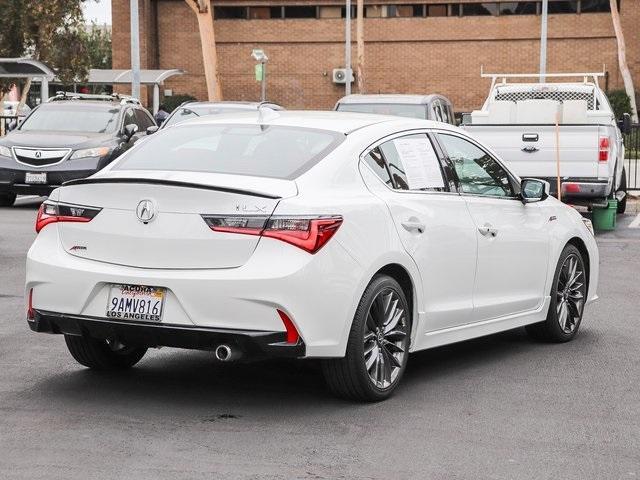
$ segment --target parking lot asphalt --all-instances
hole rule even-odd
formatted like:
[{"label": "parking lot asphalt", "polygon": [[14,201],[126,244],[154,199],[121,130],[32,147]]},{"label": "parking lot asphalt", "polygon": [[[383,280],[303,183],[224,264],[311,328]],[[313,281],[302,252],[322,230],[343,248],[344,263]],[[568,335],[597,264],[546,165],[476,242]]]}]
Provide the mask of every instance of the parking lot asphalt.
[{"label": "parking lot asphalt", "polygon": [[632,213],[618,218],[618,230],[598,236],[601,256],[600,300],[587,308],[579,336],[570,344],[547,344],[531,341],[521,329],[411,355],[405,378],[396,395],[384,403],[361,405],[335,399],[325,390],[319,370],[311,362],[277,362],[225,365],[217,364],[210,353],[167,349],[151,350],[138,366],[125,373],[97,373],[82,368],[68,355],[62,337],[31,333],[26,323],[23,291],[25,255],[32,240],[37,199],[20,199],[18,206],[0,210],[0,479],[465,479],[640,479],[640,319],[640,218],[637,204],[630,205]]}]

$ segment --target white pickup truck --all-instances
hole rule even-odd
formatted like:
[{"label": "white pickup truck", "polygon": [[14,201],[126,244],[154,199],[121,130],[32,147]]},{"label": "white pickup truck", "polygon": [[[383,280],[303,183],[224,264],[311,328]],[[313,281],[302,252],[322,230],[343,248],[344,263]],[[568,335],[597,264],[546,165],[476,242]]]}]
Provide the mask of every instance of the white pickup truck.
[{"label": "white pickup truck", "polygon": [[624,169],[624,147],[622,133],[630,129],[630,118],[627,114],[618,122],[605,94],[598,86],[598,78],[604,74],[547,74],[547,77],[583,77],[583,82],[546,83],[524,83],[508,82],[507,79],[517,78],[519,82],[533,75],[482,74],[492,79],[491,90],[481,110],[474,111],[463,120],[463,127],[485,144],[493,148],[512,168],[521,177],[533,177],[547,180],[551,186],[551,193],[557,196],[557,156],[558,152],[562,200],[574,204],[593,206],[605,205],[609,198],[618,198],[618,213],[624,213],[626,206],[626,175]]}]

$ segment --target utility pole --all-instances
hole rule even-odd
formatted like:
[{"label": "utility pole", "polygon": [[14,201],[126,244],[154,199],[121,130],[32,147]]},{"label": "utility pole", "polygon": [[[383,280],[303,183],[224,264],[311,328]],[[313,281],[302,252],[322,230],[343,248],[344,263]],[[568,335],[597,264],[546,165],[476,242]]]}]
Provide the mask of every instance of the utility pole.
[{"label": "utility pole", "polygon": [[539,79],[540,83],[545,82],[546,78],[547,36],[548,14],[548,0],[542,0],[541,25],[540,54]]},{"label": "utility pole", "polygon": [[131,48],[131,70],[132,74],[131,95],[138,100],[140,97],[140,61],[139,26],[139,15],[138,0],[130,0],[130,26]]},{"label": "utility pole", "polygon": [[345,95],[351,95],[351,79],[352,75],[351,64],[351,0],[346,0],[346,7],[345,30],[345,64],[346,74],[345,91]]},{"label": "utility pole", "polygon": [[364,14],[364,0],[357,0],[357,20],[356,25],[357,47],[357,72],[356,77],[357,79],[358,93],[362,94],[365,93],[364,76],[365,53],[364,50],[364,26],[363,22]]},{"label": "utility pole", "polygon": [[222,99],[222,95],[217,64],[217,56],[213,23],[213,13],[210,0],[185,0],[197,17],[200,36],[200,40],[207,87],[208,101],[218,101]]}]

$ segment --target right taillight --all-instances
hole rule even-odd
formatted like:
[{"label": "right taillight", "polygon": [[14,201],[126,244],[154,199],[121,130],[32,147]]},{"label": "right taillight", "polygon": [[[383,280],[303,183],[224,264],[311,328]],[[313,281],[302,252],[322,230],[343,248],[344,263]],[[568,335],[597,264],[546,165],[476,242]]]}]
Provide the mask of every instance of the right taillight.
[{"label": "right taillight", "polygon": [[65,204],[47,200],[40,207],[37,215],[35,229],[37,234],[48,224],[59,222],[89,222],[102,210],[99,208],[89,207],[77,205]]},{"label": "right taillight", "polygon": [[336,232],[344,220],[339,216],[300,217],[232,216],[203,215],[203,219],[213,231],[228,233],[246,234],[267,237],[280,240],[295,246],[313,254],[320,250],[331,238]]},{"label": "right taillight", "polygon": [[600,137],[599,146],[599,156],[598,158],[599,162],[607,162],[609,158],[610,145],[610,141],[609,137]]}]

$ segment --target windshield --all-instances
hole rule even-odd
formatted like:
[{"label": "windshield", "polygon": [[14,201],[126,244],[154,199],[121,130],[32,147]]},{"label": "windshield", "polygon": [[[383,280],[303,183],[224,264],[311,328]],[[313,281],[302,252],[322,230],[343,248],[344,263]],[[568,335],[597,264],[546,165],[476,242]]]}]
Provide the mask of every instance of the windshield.
[{"label": "windshield", "polygon": [[413,118],[426,119],[426,105],[381,103],[377,104],[361,104],[349,103],[347,104],[339,104],[337,110],[341,111],[361,113],[369,113],[407,117]]},{"label": "windshield", "polygon": [[21,125],[20,130],[27,131],[52,131],[75,132],[102,133],[110,133],[116,130],[119,110],[119,108],[90,108],[65,105],[45,104],[33,112]]},{"label": "windshield", "polygon": [[294,179],[309,169],[321,160],[343,140],[345,136],[336,132],[295,127],[256,125],[185,125],[169,129],[152,136],[134,148],[114,169],[119,170],[150,170],[189,171],[258,176],[285,179]]},{"label": "windshield", "polygon": [[167,126],[174,125],[193,118],[208,115],[215,115],[229,113],[235,113],[247,111],[251,111],[250,109],[240,108],[235,108],[215,106],[191,106],[180,108],[166,120],[163,126]]}]

